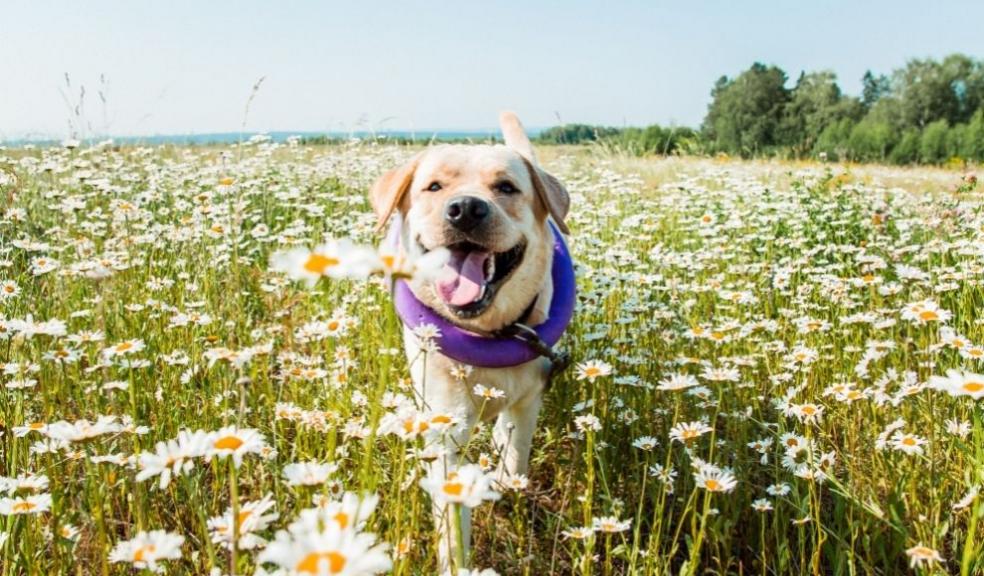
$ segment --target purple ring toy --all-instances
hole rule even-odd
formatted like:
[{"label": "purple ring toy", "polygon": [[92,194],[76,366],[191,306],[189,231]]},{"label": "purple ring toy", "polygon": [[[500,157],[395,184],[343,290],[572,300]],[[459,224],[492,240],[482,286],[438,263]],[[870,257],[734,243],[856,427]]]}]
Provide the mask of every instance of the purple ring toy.
[{"label": "purple ring toy", "polygon": [[[418,300],[404,280],[396,280],[393,297],[397,314],[405,325],[412,329],[423,324],[434,324],[440,331],[440,336],[435,339],[440,348],[441,353],[459,362],[475,366],[490,368],[510,367],[529,362],[541,355],[526,343],[514,338],[482,336],[456,326]],[[571,321],[575,307],[576,287],[573,263],[562,235],[551,221],[550,227],[554,237],[553,263],[551,273],[554,289],[547,320],[534,328],[540,339],[550,347],[557,343]],[[390,229],[386,241],[395,246],[399,240],[399,219]]]}]

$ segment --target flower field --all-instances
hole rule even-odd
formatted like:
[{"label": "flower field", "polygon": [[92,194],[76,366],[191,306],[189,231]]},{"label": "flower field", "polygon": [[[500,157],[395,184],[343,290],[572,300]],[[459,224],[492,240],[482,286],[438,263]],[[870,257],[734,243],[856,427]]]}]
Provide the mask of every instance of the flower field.
[{"label": "flower field", "polygon": [[[459,456],[440,452],[440,436],[457,425],[456,415],[433,413],[416,401],[387,285],[394,275],[423,272],[380,251],[365,193],[375,177],[410,156],[411,149],[367,143],[315,147],[257,141],[238,147],[91,147],[0,150],[0,574],[435,574],[439,547],[431,516],[432,499],[472,508],[472,550],[461,574],[984,574],[984,315],[984,212],[975,178],[958,171],[699,159],[637,159],[593,149],[545,147],[543,165],[567,185],[572,197],[570,248],[577,264],[579,299],[574,323],[562,342],[575,365],[553,382],[540,417],[528,478],[498,476],[489,425],[477,428]],[[457,377],[481,404],[500,394],[461,369]],[[428,461],[461,457],[458,477],[429,477]]]}]

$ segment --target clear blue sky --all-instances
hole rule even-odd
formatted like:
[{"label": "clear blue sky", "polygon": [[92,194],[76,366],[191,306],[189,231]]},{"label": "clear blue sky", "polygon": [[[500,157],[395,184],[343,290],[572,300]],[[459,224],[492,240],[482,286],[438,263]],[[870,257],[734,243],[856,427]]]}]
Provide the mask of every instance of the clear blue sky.
[{"label": "clear blue sky", "polygon": [[[832,69],[847,92],[857,93],[866,68],[885,73],[915,57],[938,57],[954,51],[984,57],[984,3],[980,1],[763,1],[747,0],[687,2],[572,0],[542,1],[260,1],[203,0],[191,1],[11,0],[0,15],[0,139],[30,134],[64,136],[69,112],[61,94],[65,73],[88,89],[86,114],[95,131],[120,135],[238,130],[253,81],[267,76],[249,114],[248,131],[350,129],[361,122],[392,129],[470,129],[494,126],[498,109],[515,108],[528,126],[550,126],[558,120],[615,125],[661,122],[697,126],[705,112],[712,84],[721,74],[734,75],[756,61],[780,65],[793,81],[801,70]],[[101,73],[109,81],[105,109],[95,95]]]}]

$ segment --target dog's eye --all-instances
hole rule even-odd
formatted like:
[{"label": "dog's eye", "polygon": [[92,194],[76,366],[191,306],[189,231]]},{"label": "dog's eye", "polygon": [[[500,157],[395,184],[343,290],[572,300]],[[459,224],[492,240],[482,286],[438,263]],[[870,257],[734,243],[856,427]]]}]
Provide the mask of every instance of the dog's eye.
[{"label": "dog's eye", "polygon": [[504,194],[515,194],[519,192],[519,191],[512,183],[504,181],[499,183],[495,185],[495,189]]},{"label": "dog's eye", "polygon": [[435,192],[441,190],[442,188],[441,184],[435,181],[430,184],[426,189],[427,190],[433,192]]}]

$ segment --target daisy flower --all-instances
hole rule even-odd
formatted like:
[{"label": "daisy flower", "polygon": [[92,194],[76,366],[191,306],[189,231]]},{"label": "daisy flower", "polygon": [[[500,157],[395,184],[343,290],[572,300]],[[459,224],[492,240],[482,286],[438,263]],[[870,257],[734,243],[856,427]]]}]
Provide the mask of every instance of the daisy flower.
[{"label": "daisy flower", "polygon": [[284,467],[283,472],[284,477],[288,485],[293,486],[315,486],[324,484],[337,469],[337,465],[312,461],[307,462],[293,463]]},{"label": "daisy flower", "polygon": [[525,490],[529,484],[529,480],[527,476],[523,475],[510,475],[499,483],[500,485],[507,489],[517,491]]},{"label": "daisy flower", "polygon": [[375,511],[379,500],[378,496],[374,494],[359,495],[352,492],[347,492],[342,495],[341,500],[331,500],[320,502],[314,512],[301,512],[305,513],[312,513],[320,515],[322,522],[334,522],[341,530],[361,530],[363,525]]},{"label": "daisy flower", "polygon": [[109,556],[110,562],[117,563],[131,563],[135,569],[146,569],[156,572],[163,572],[163,567],[157,563],[164,560],[175,560],[181,558],[181,547],[185,540],[184,536],[168,533],[162,529],[149,532],[139,532],[132,540],[120,542],[114,547]]},{"label": "daisy flower", "polygon": [[593,528],[587,527],[577,527],[564,530],[561,534],[564,538],[579,540],[584,540],[591,537],[595,531]]},{"label": "daisy flower", "polygon": [[577,364],[577,380],[584,380],[593,381],[597,378],[607,376],[612,373],[612,366],[603,361],[597,360],[590,360]]},{"label": "daisy flower", "polygon": [[577,429],[582,432],[593,431],[599,431],[603,428],[600,419],[591,414],[585,414],[575,418],[574,423]]},{"label": "daisy flower", "polygon": [[769,500],[762,498],[754,500],[751,505],[752,509],[758,512],[766,512],[774,510],[773,504]]},{"label": "daisy flower", "polygon": [[21,498],[0,498],[0,516],[38,514],[46,512],[50,509],[52,502],[52,498],[50,494],[41,494],[37,495],[32,495]]},{"label": "daisy flower", "polygon": [[211,442],[209,435],[203,431],[199,430],[194,432],[180,431],[176,439],[156,443],[154,452],[143,452],[138,455],[138,464],[140,471],[136,477],[136,481],[143,481],[155,476],[160,476],[159,487],[164,490],[169,484],[173,475],[180,476],[190,471],[194,466],[193,459],[204,455]]},{"label": "daisy flower", "polygon": [[910,567],[914,568],[932,565],[943,561],[943,558],[937,550],[924,546],[921,543],[906,550],[906,554],[910,560]]},{"label": "daisy flower", "polygon": [[609,516],[610,517],[592,518],[592,529],[598,532],[611,533],[616,533],[625,531],[629,529],[631,524],[631,519],[620,521],[617,517]]},{"label": "daisy flower", "polygon": [[441,247],[429,251],[425,254],[412,258],[401,250],[394,250],[391,246],[383,245],[378,248],[376,263],[373,271],[382,273],[385,277],[406,278],[414,278],[424,281],[432,280],[437,277],[450,257],[450,251],[446,248]]},{"label": "daisy flower", "polygon": [[727,469],[722,469],[709,465],[703,466],[695,472],[694,477],[695,482],[698,487],[703,488],[710,492],[722,492],[727,493],[732,491],[738,483],[733,473]]},{"label": "daisy flower", "polygon": [[930,386],[956,397],[963,396],[968,396],[974,400],[978,400],[984,397],[984,375],[969,372],[965,372],[951,369],[947,371],[946,376],[934,376],[930,378]]},{"label": "daisy flower", "polygon": [[478,506],[487,500],[496,500],[500,498],[499,494],[491,489],[493,477],[474,464],[468,464],[456,470],[448,472],[446,476],[440,473],[435,467],[427,477],[421,480],[420,484],[429,493],[436,502],[443,504],[459,504],[472,508]]},{"label": "daisy flower", "polygon": [[0,282],[0,302],[6,299],[15,297],[21,291],[17,283],[11,280],[7,280]]},{"label": "daisy flower", "polygon": [[505,392],[498,388],[486,386],[482,384],[476,384],[472,390],[473,394],[487,400],[500,399],[505,397]]},{"label": "daisy flower", "polygon": [[689,444],[692,441],[709,432],[713,431],[713,428],[709,426],[705,423],[700,421],[694,421],[696,422],[679,423],[672,427],[669,436],[671,441],[678,441],[685,444]]},{"label": "daisy flower", "polygon": [[377,255],[373,247],[357,246],[347,239],[333,240],[312,249],[300,248],[274,253],[271,257],[271,267],[273,271],[285,273],[292,279],[302,281],[311,287],[323,276],[336,279],[343,278],[365,278],[374,270],[380,267]]},{"label": "daisy flower", "polygon": [[927,440],[913,434],[899,432],[894,435],[891,441],[892,448],[909,455],[918,455],[923,453],[923,447],[927,442]]},{"label": "daisy flower", "polygon": [[[239,539],[237,543],[237,548],[243,550],[250,550],[265,546],[266,540],[255,533],[266,529],[279,516],[276,512],[266,513],[276,504],[272,499],[272,495],[268,494],[260,500],[248,502],[241,505],[236,520],[238,524]],[[221,544],[228,549],[231,549],[234,531],[233,526],[233,512],[231,507],[221,516],[217,516],[208,520],[207,525],[211,535],[211,542]]]},{"label": "daisy flower", "polygon": [[901,314],[902,319],[911,321],[922,325],[932,323],[945,323],[952,317],[952,313],[946,310],[940,308],[936,302],[932,300],[924,300],[924,301],[912,303],[903,307]]},{"label": "daisy flower", "polygon": [[241,464],[243,456],[250,453],[261,453],[267,445],[263,435],[254,429],[241,429],[234,425],[225,427],[211,434],[206,454],[209,457],[226,457],[231,456],[237,469]]},{"label": "daisy flower", "polygon": [[674,373],[660,381],[657,387],[658,390],[667,391],[684,390],[685,389],[694,387],[699,385],[697,378],[691,375],[679,373]]},{"label": "daisy flower", "polygon": [[72,423],[60,421],[48,425],[45,434],[52,439],[70,442],[83,442],[107,434],[122,432],[122,426],[116,422],[116,416],[100,416],[95,423],[82,419]]},{"label": "daisy flower", "polygon": [[145,347],[144,340],[136,339],[134,340],[126,340],[115,345],[106,348],[101,352],[106,358],[119,357],[136,353],[144,349]]},{"label": "daisy flower", "polygon": [[257,557],[257,562],[274,564],[293,576],[360,576],[377,574],[390,570],[392,563],[386,552],[386,544],[376,544],[376,535],[341,529],[335,522],[321,523],[317,517],[302,514],[300,518],[291,524],[287,530],[278,531],[275,539]]}]

